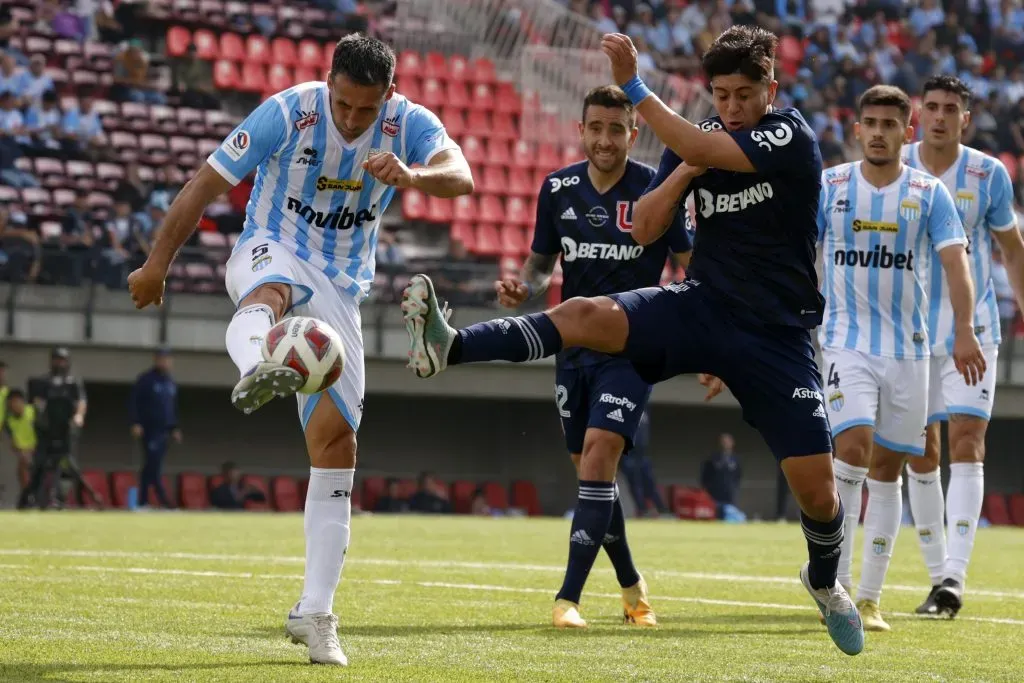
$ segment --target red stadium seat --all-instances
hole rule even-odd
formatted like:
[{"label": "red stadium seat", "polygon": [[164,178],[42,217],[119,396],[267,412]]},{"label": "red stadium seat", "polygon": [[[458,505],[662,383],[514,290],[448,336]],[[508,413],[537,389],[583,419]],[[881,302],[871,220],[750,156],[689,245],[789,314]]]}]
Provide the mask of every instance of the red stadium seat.
[{"label": "red stadium seat", "polygon": [[456,221],[471,222],[477,219],[479,211],[477,205],[476,198],[470,195],[458,196],[454,201],[452,219]]},{"label": "red stadium seat", "polygon": [[214,64],[213,74],[215,87],[222,90],[236,90],[240,81],[240,77],[236,65],[230,61],[220,60]]},{"label": "red stadium seat", "polygon": [[484,138],[492,137],[495,133],[492,127],[491,118],[488,113],[480,110],[469,110],[466,120],[466,124],[465,128],[468,133]]},{"label": "red stadium seat", "polygon": [[299,490],[298,483],[294,478],[286,476],[277,476],[272,479],[270,484],[271,498],[274,509],[281,512],[293,512],[302,510],[302,503],[299,497]]},{"label": "red stadium seat", "polygon": [[206,484],[206,477],[198,473],[180,473],[178,480],[178,502],[181,509],[197,510],[209,508],[209,491]]},{"label": "red stadium seat", "polygon": [[512,224],[523,225],[532,225],[534,221],[534,216],[531,212],[529,206],[521,197],[511,197],[506,203],[506,220]]},{"label": "red stadium seat", "polygon": [[479,216],[479,220],[483,222],[494,223],[502,223],[506,221],[505,208],[502,202],[498,197],[491,195],[486,195],[481,198],[481,202]]},{"label": "red stadium seat", "polygon": [[266,76],[266,71],[264,65],[251,62],[245,62],[242,67],[241,79],[238,84],[237,89],[248,92],[262,93],[266,91],[268,86]]},{"label": "red stadium seat", "polygon": [[470,135],[464,137],[460,143],[463,154],[467,161],[472,165],[483,163],[488,160],[485,149],[479,138]]},{"label": "red stadium seat", "polygon": [[196,45],[198,58],[203,60],[210,61],[215,60],[220,58],[220,51],[216,35],[212,31],[205,29],[196,30],[192,37],[192,42]]},{"label": "red stadium seat", "polygon": [[309,67],[318,70],[323,70],[325,63],[325,56],[320,44],[313,40],[309,39],[303,39],[298,46],[298,63],[303,66]]},{"label": "red stadium seat", "polygon": [[486,144],[487,154],[487,164],[507,166],[511,164],[511,155],[508,141],[492,139],[488,139]]},{"label": "red stadium seat", "polygon": [[428,78],[432,78],[443,79],[447,77],[448,71],[447,63],[444,55],[438,52],[428,52],[425,56],[423,67],[423,75]]},{"label": "red stadium seat", "polygon": [[1016,526],[1024,526],[1024,494],[1016,493],[1009,496],[1009,513],[1010,521]]},{"label": "red stadium seat", "polygon": [[311,67],[303,66],[299,66],[295,68],[294,77],[295,83],[302,83],[320,80],[323,80],[323,72],[317,70]]},{"label": "red stadium seat", "polygon": [[508,188],[508,179],[504,167],[498,166],[487,166],[479,180],[479,184],[476,188],[477,192],[502,195],[506,193]]},{"label": "red stadium seat", "polygon": [[456,138],[460,138],[466,131],[466,125],[461,110],[445,107],[440,110],[440,118],[444,125],[449,136]]},{"label": "red stadium seat", "polygon": [[502,255],[507,256],[525,256],[529,251],[529,246],[526,241],[524,232],[522,227],[513,225],[503,225],[500,229],[501,251]]},{"label": "red stadium seat", "polygon": [[495,102],[494,93],[490,86],[482,83],[477,83],[471,90],[469,107],[486,111],[492,111],[495,107]]},{"label": "red stadium seat", "polygon": [[993,525],[1007,525],[1011,524],[1011,518],[1009,509],[1006,498],[1003,494],[995,493],[986,494],[983,500],[982,515],[985,518]]},{"label": "red stadium seat", "polygon": [[509,184],[507,193],[511,195],[524,197],[533,196],[538,192],[539,186],[535,185],[532,177],[530,173],[524,169],[511,168],[509,174]]},{"label": "red stadium seat", "polygon": [[508,498],[506,488],[498,483],[494,482],[486,482],[483,486],[483,493],[488,506],[493,509],[504,510],[508,509]]},{"label": "red stadium seat", "polygon": [[426,219],[428,222],[441,223],[448,223],[452,221],[453,207],[452,200],[429,196],[427,202],[427,208]]},{"label": "red stadium seat", "polygon": [[570,143],[562,146],[562,165],[564,166],[572,164],[583,160],[585,157],[579,143]]},{"label": "red stadium seat", "polygon": [[545,170],[545,173],[553,171],[561,166],[561,160],[559,152],[555,146],[547,143],[543,143],[538,147],[537,154],[537,161],[534,167]]},{"label": "red stadium seat", "polygon": [[471,511],[472,499],[477,487],[474,482],[462,480],[452,482],[450,489],[451,493],[450,498],[454,512],[458,514],[467,514]]},{"label": "red stadium seat", "polygon": [[220,36],[220,52],[219,57],[233,62],[242,62],[246,61],[246,56],[245,43],[240,35],[233,33],[225,33]]},{"label": "red stadium seat", "polygon": [[672,486],[670,490],[671,499],[670,507],[677,516],[684,519],[697,519],[708,520],[717,518],[716,505],[707,492],[700,489],[678,486]]},{"label": "red stadium seat", "polygon": [[123,508],[127,507],[129,491],[132,488],[137,488],[137,478],[134,472],[120,471],[111,473],[111,502],[116,507]]},{"label": "red stadium seat", "polygon": [[426,217],[427,211],[427,200],[425,195],[418,190],[409,188],[402,192],[402,208],[403,216],[409,220],[422,220]]},{"label": "red stadium seat", "polygon": [[525,140],[516,140],[512,145],[511,156],[510,162],[513,167],[523,169],[530,169],[535,168],[537,152],[531,143]]},{"label": "red stadium seat", "polygon": [[253,33],[246,38],[245,45],[245,57],[246,61],[252,61],[264,64],[272,63],[272,54],[270,45],[266,37],[260,34]]},{"label": "red stadium seat", "polygon": [[443,102],[448,106],[456,107],[465,109],[470,107],[473,103],[467,90],[465,84],[459,81],[448,81],[444,87],[444,98]]},{"label": "red stadium seat", "polygon": [[397,483],[397,496],[402,499],[407,500],[416,493],[418,487],[416,479],[400,479]]},{"label": "red stadium seat", "polygon": [[465,245],[469,251],[473,251],[472,247],[475,243],[474,229],[471,223],[465,222],[453,222],[450,227],[449,236],[451,240],[459,241]]},{"label": "red stadium seat", "polygon": [[294,67],[298,62],[298,55],[295,43],[291,40],[285,37],[278,37],[273,40],[270,45],[272,62],[289,67]]},{"label": "red stadium seat", "polygon": [[524,104],[521,97],[512,84],[503,82],[496,85],[494,108],[497,112],[513,114],[520,114],[524,108]]},{"label": "red stadium seat", "polygon": [[400,79],[411,77],[418,78],[422,76],[423,68],[422,59],[419,53],[411,50],[405,50],[399,55],[396,67],[396,77]]},{"label": "red stadium seat", "polygon": [[107,506],[112,504],[112,499],[108,476],[105,472],[98,470],[83,470],[82,475],[84,480],[89,483],[99,496],[100,500],[95,500],[90,493],[84,490],[81,493],[81,499],[84,506],[89,507]]},{"label": "red stadium seat", "polygon": [[422,97],[421,82],[417,79],[413,77],[408,77],[397,81],[396,91],[403,95],[408,99],[417,103],[422,101]]},{"label": "red stadium seat", "polygon": [[371,511],[376,507],[378,499],[386,493],[387,489],[387,483],[384,477],[374,476],[364,478],[362,485],[362,496],[364,509]]},{"label": "red stadium seat", "polygon": [[187,52],[188,48],[192,43],[192,36],[190,32],[187,28],[180,26],[173,26],[168,29],[166,40],[166,46],[168,57],[183,57]]},{"label": "red stadium seat", "polygon": [[421,96],[421,104],[431,110],[435,110],[446,104],[446,96],[441,81],[436,78],[427,78],[422,82]]},{"label": "red stadium seat", "polygon": [[472,61],[470,66],[472,80],[479,83],[485,83],[489,84],[497,82],[497,75],[494,63],[486,58],[480,57]]},{"label": "red stadium seat", "polygon": [[272,94],[289,88],[296,84],[293,72],[286,66],[279,64],[275,64],[269,67],[267,74],[267,85],[268,89]]},{"label": "red stadium seat", "polygon": [[496,225],[484,223],[478,225],[476,231],[475,248],[474,253],[487,257],[496,257],[501,255],[501,247],[500,234]]},{"label": "red stadium seat", "polygon": [[263,493],[267,500],[262,502],[251,500],[245,502],[245,509],[251,511],[266,511],[270,509],[270,502],[269,489],[265,478],[257,475],[243,475],[241,482],[244,488],[253,488]]},{"label": "red stadium seat", "polygon": [[458,54],[454,54],[448,58],[447,69],[445,76],[449,81],[453,81],[462,82],[466,81],[469,75],[469,64],[466,58],[462,55]]},{"label": "red stadium seat", "polygon": [[519,481],[514,481],[511,486],[511,506],[525,510],[528,516],[539,516],[542,512],[536,488],[532,481],[521,480]]}]

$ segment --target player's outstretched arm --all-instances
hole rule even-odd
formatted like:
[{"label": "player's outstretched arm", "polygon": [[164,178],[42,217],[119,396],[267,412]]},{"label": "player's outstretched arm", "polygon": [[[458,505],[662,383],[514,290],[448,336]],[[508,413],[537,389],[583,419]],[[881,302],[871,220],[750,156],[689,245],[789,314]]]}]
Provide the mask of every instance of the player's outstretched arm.
[{"label": "player's outstretched arm", "polygon": [[681,205],[688,192],[689,186],[692,180],[705,172],[706,168],[692,166],[684,162],[677,167],[659,184],[645,193],[634,206],[632,236],[638,244],[646,246],[656,241],[669,229],[678,212],[682,209]]},{"label": "player's outstretched arm", "polygon": [[151,304],[161,305],[166,275],[178,252],[194,231],[206,208],[215,198],[228,191],[233,185],[208,163],[204,163],[195,176],[188,181],[174,199],[157,234],[146,262],[129,276],[128,283],[133,302],[140,309]]}]

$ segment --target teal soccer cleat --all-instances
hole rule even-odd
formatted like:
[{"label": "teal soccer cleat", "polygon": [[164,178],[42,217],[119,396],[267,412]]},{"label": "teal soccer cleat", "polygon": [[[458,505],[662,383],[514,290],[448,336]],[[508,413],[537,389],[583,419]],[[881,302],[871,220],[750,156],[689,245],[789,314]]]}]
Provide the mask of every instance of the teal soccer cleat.
[{"label": "teal soccer cleat", "polygon": [[830,636],[839,649],[850,656],[858,654],[863,650],[865,639],[863,625],[859,612],[845,589],[838,581],[830,588],[814,589],[809,582],[809,561],[800,569],[800,579],[807,591],[811,595],[824,618]]},{"label": "teal soccer cleat", "polygon": [[418,377],[425,378],[434,376],[446,368],[448,353],[458,332],[447,323],[452,313],[447,305],[441,306],[430,278],[422,274],[417,274],[411,278],[409,285],[405,288],[401,305],[410,342],[409,361],[407,366],[415,372]]}]

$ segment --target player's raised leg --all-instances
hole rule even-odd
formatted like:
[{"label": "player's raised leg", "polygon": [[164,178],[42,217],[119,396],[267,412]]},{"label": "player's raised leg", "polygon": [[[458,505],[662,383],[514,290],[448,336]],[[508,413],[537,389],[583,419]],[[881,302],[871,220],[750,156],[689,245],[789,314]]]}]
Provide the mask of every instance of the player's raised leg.
[{"label": "player's raised leg", "polygon": [[[926,433],[925,456],[918,458],[909,458],[907,464],[908,498],[918,537],[919,544],[929,575],[931,587],[927,597],[914,611],[918,614],[936,616],[941,612],[933,597],[943,582],[947,551],[944,520],[945,507],[940,468],[941,446],[941,422],[930,420]],[[937,388],[930,385],[929,393],[933,395]],[[931,362],[934,366],[940,359],[932,358]]]}]

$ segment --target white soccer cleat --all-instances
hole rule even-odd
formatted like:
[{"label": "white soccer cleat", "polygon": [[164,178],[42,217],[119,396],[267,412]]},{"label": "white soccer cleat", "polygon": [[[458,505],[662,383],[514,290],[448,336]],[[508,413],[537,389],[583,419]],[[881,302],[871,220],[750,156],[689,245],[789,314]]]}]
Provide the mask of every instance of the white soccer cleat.
[{"label": "white soccer cleat", "polygon": [[401,306],[410,340],[409,360],[407,367],[414,370],[417,376],[423,378],[434,376],[446,368],[448,353],[458,332],[447,323],[452,311],[446,305],[442,307],[439,303],[431,279],[422,273],[413,276],[404,291]]},{"label": "white soccer cleat", "polygon": [[299,372],[287,366],[271,361],[263,361],[253,366],[238,382],[232,391],[231,400],[234,407],[246,414],[250,414],[274,398],[294,395],[303,385],[305,380]]},{"label": "white soccer cleat", "polygon": [[324,613],[301,615],[296,612],[299,606],[298,602],[289,613],[286,620],[286,634],[294,644],[308,645],[310,663],[341,666],[347,666],[348,661],[340,646],[337,634],[338,618],[333,614]]}]

